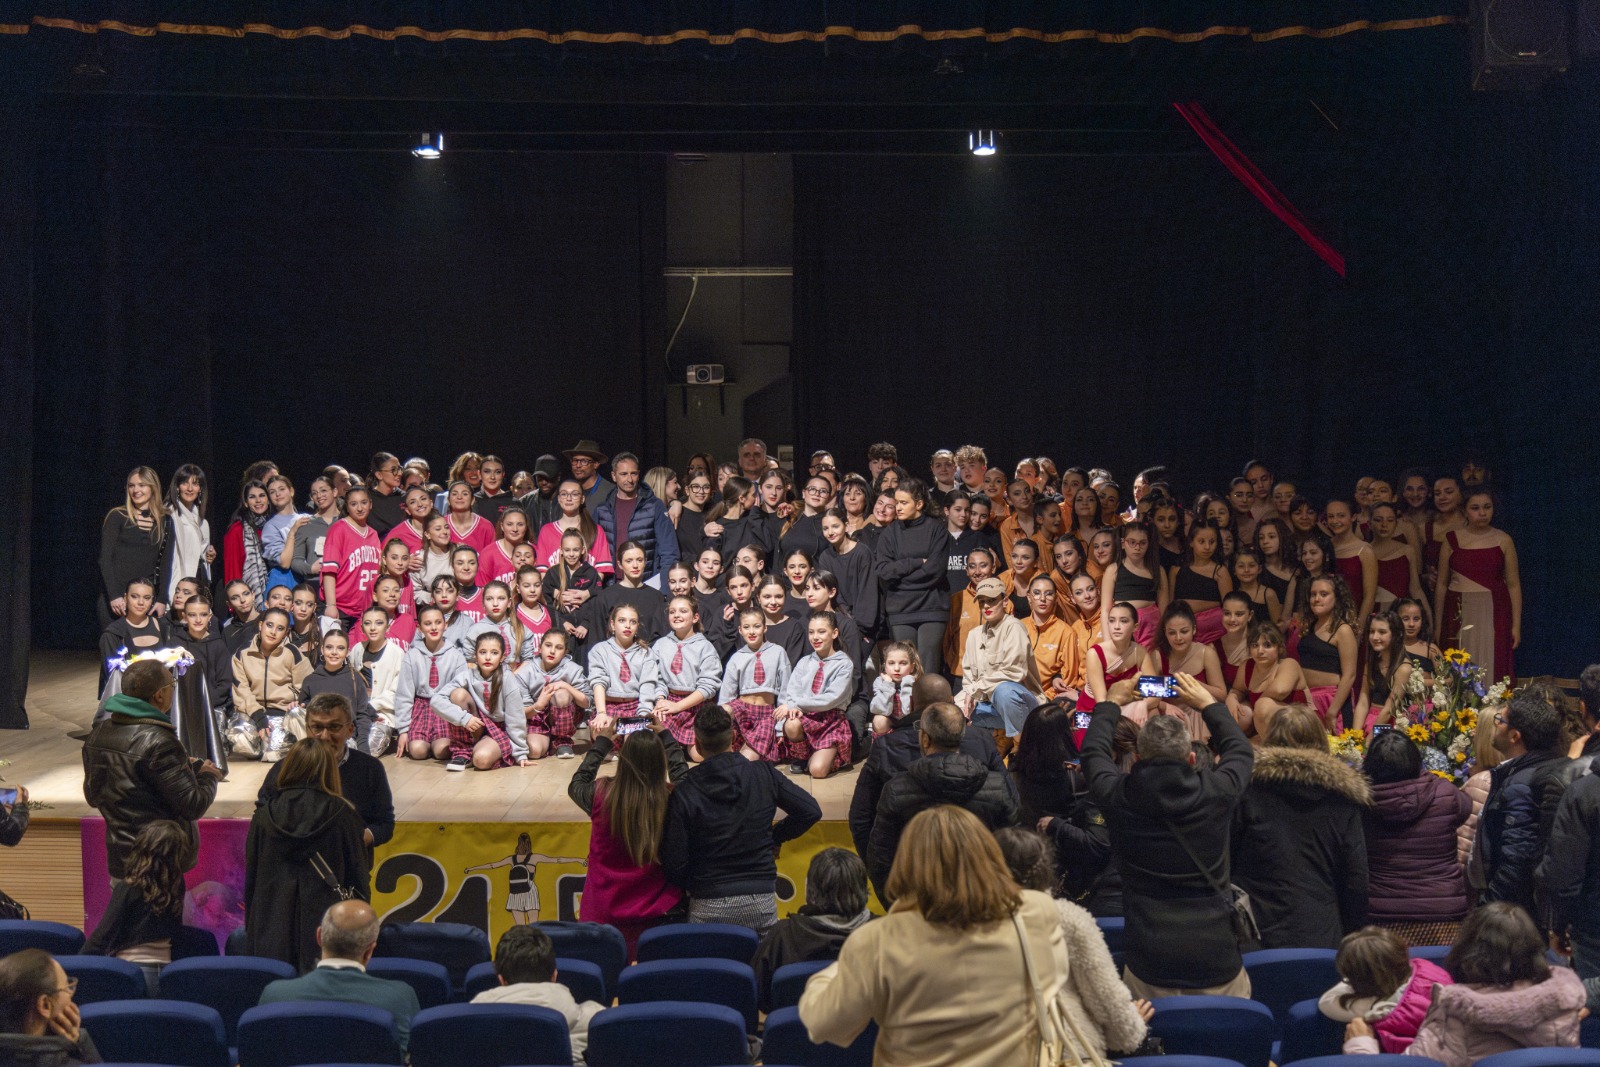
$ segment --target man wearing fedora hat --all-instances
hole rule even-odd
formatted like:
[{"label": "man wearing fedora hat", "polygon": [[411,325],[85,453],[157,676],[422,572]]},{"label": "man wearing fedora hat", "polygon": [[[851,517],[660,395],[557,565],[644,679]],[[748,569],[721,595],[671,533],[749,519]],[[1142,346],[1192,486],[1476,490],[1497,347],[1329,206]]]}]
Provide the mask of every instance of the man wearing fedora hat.
[{"label": "man wearing fedora hat", "polygon": [[592,514],[593,510],[614,497],[615,484],[599,475],[600,466],[608,462],[609,458],[593,440],[583,439],[562,454],[567,458],[574,479],[579,482],[585,493],[587,506]]}]

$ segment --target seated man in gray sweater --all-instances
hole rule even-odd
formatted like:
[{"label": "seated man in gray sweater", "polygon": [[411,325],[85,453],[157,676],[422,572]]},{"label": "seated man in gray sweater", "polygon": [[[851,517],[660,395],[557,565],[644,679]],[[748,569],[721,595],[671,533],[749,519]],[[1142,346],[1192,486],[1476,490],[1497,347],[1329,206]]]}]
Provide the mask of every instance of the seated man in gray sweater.
[{"label": "seated man in gray sweater", "polygon": [[496,947],[493,963],[500,985],[477,994],[471,1002],[475,1004],[523,1004],[555,1010],[567,1020],[574,1065],[581,1065],[584,1061],[589,1021],[603,1009],[602,1005],[593,1001],[577,1002],[568,988],[556,981],[556,960],[554,946],[549,936],[536,925],[514,926],[503,934]]}]

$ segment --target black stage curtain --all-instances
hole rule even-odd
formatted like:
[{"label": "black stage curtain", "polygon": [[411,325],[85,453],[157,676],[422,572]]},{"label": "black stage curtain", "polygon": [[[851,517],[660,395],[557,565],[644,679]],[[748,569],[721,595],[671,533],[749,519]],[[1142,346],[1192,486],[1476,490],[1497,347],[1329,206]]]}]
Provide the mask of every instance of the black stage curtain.
[{"label": "black stage curtain", "polygon": [[1444,92],[1397,109],[1392,102],[1350,100],[1337,113],[1342,132],[1307,152],[1260,151],[1245,131],[1235,138],[1350,264],[1342,281],[1201,149],[1186,157],[1013,158],[969,159],[811,157],[795,161],[797,455],[828,446],[847,468],[859,468],[871,441],[894,440],[914,471],[935,448],[981,443],[998,466],[1041,448],[1061,465],[1106,466],[1126,478],[1149,463],[1173,463],[1181,493],[1224,487],[1248,457],[1262,455],[1315,498],[1349,490],[1357,477],[1420,461],[1445,470],[1470,449],[1489,456],[1503,500],[1499,521],[1518,538],[1526,634],[1518,671],[1572,677],[1595,656],[1600,563],[1593,548],[1600,489],[1586,441],[1600,394],[1585,357],[1600,345],[1594,220],[1600,212],[1596,141],[1585,125],[1598,97],[1593,78],[1539,94],[1499,96]]},{"label": "black stage curtain", "polygon": [[41,154],[39,292],[35,329],[39,366],[49,369],[38,399],[34,603],[34,639],[46,647],[83,647],[94,639],[95,560],[102,516],[120,501],[122,478],[133,465],[149,464],[166,479],[180,462],[198,462],[213,476],[212,536],[219,539],[238,500],[239,474],[253,459],[273,458],[304,493],[312,477],[331,461],[364,473],[375,449],[425,455],[442,478],[450,458],[468,448],[492,450],[519,464],[596,434],[608,449],[658,450],[659,416],[645,419],[659,374],[646,381],[642,351],[646,274],[659,278],[661,162],[632,156],[456,156],[426,163],[403,153],[214,150],[177,134],[158,143],[108,132],[78,110]]}]

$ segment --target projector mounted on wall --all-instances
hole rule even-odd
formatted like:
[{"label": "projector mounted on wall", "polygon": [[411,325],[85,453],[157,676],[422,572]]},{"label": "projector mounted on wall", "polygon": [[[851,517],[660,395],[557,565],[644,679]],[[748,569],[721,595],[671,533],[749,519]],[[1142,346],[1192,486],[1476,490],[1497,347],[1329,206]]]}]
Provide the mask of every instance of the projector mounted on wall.
[{"label": "projector mounted on wall", "polygon": [[724,364],[690,364],[687,368],[687,384],[694,385],[721,385],[726,383]]}]

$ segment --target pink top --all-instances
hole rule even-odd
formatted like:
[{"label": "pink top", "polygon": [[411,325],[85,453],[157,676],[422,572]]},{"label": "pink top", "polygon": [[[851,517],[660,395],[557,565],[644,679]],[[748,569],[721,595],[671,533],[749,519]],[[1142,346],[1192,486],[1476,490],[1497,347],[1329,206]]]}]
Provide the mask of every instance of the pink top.
[{"label": "pink top", "polygon": [[407,519],[389,531],[388,537],[398,539],[405,543],[410,552],[415,553],[422,551],[423,538],[421,533],[412,527],[412,520]]},{"label": "pink top", "polygon": [[603,780],[598,785],[594,795],[587,874],[580,902],[580,921],[587,922],[633,924],[662,916],[673,908],[683,896],[682,890],[668,882],[660,863],[641,868],[634,863],[620,836],[611,833],[604,807],[604,799],[608,782]]},{"label": "pink top", "polygon": [[486,584],[490,581],[501,581],[515,589],[516,566],[508,555],[502,549],[499,540],[494,540],[487,548],[480,551],[478,578],[480,584]]},{"label": "pink top", "polygon": [[342,615],[358,617],[371,601],[371,588],[380,569],[381,546],[377,532],[367,526],[359,531],[349,518],[340,519],[330,530],[324,544],[322,574],[335,576],[335,601],[337,609]]},{"label": "pink top", "polygon": [[493,524],[475,514],[464,532],[457,529],[454,518],[447,518],[451,544],[464,544],[473,548],[479,553],[480,559],[485,550],[497,539]]},{"label": "pink top", "polygon": [[[542,573],[559,563],[560,543],[564,532],[555,521],[542,526],[536,541],[536,564]],[[614,572],[611,550],[604,530],[597,526],[594,540],[586,561],[604,577],[610,577]]]}]

